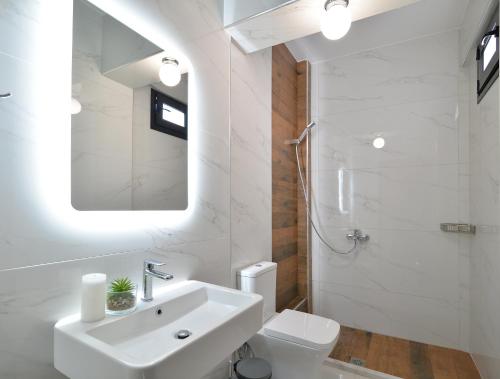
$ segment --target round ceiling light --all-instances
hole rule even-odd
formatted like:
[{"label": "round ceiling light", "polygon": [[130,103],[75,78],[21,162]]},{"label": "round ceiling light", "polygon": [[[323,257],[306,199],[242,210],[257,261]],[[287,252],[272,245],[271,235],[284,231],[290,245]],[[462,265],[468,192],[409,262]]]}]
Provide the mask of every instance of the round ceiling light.
[{"label": "round ceiling light", "polygon": [[80,113],[82,109],[82,105],[81,104],[78,100],[73,97],[71,99],[71,114],[74,115],[75,115]]},{"label": "round ceiling light", "polygon": [[179,84],[181,80],[181,73],[178,61],[174,59],[170,58],[163,58],[161,67],[159,73],[160,81],[167,86],[173,87]]},{"label": "round ceiling light", "polygon": [[347,34],[351,27],[352,19],[351,11],[349,7],[349,0],[327,0],[324,7],[325,11],[322,16],[321,23],[321,31],[325,37],[331,40],[339,40]]}]

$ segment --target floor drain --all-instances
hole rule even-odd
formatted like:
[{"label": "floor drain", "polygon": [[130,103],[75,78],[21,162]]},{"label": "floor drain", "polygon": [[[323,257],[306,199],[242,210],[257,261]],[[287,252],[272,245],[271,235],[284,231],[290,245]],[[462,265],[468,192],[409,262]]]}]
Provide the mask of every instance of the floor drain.
[{"label": "floor drain", "polygon": [[366,362],[363,359],[352,357],[350,361],[351,364],[362,367],[365,367]]}]

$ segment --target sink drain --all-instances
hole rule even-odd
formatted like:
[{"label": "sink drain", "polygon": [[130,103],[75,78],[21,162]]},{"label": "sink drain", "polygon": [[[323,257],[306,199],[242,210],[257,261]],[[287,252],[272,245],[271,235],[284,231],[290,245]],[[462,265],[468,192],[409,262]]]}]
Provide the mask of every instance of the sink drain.
[{"label": "sink drain", "polygon": [[180,330],[175,334],[175,338],[180,339],[182,340],[187,338],[193,334],[188,330]]}]

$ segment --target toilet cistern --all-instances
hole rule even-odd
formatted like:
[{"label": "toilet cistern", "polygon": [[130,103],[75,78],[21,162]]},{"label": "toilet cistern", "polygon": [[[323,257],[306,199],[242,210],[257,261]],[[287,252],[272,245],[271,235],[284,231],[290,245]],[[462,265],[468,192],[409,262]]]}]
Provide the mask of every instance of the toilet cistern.
[{"label": "toilet cistern", "polygon": [[152,291],[152,283],[153,277],[167,281],[173,279],[174,277],[173,275],[156,270],[156,267],[163,266],[166,264],[161,262],[154,260],[149,259],[144,261],[143,272],[143,294],[142,301],[148,302],[153,300]]}]

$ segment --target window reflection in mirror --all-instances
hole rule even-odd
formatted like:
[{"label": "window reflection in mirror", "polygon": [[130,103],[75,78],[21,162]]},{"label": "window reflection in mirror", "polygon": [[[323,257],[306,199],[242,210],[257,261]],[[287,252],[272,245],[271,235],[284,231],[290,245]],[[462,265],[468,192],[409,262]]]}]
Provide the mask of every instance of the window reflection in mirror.
[{"label": "window reflection in mirror", "polygon": [[[187,208],[188,180],[188,73],[169,53],[158,47],[115,19],[84,0],[74,0],[72,98],[72,162],[71,186],[73,207],[78,210],[182,210]],[[166,59],[170,65],[163,73],[162,77],[168,85],[161,83],[159,72]]]}]

